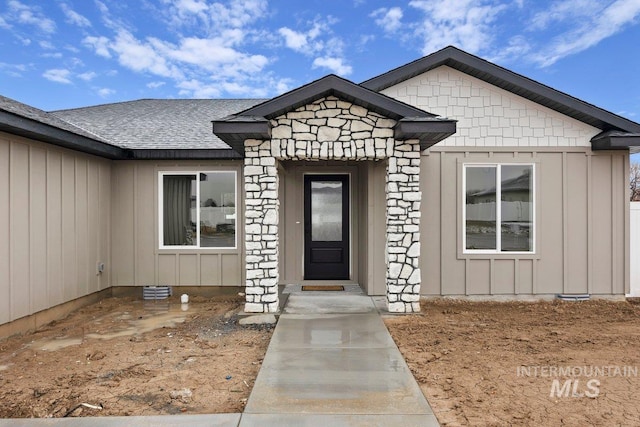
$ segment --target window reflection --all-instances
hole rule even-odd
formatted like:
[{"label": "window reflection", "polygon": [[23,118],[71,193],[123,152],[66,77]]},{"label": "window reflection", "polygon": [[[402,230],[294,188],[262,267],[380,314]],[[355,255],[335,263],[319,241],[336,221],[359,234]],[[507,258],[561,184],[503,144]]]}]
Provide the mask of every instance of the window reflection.
[{"label": "window reflection", "polygon": [[342,182],[330,181],[311,181],[311,237],[313,241],[342,241]]},{"label": "window reflection", "polygon": [[214,247],[225,248],[232,248],[236,246],[235,228],[236,224],[236,177],[235,172],[208,172],[195,174],[166,174],[162,176],[162,210],[163,246],[181,246],[210,248]]},{"label": "window reflection", "polygon": [[496,167],[466,167],[466,174],[466,249],[496,249]]},{"label": "window reflection", "polygon": [[235,247],[236,208],[235,203],[235,176],[233,172],[226,173],[220,172],[216,173],[200,173],[200,247]]},{"label": "window reflection", "polygon": [[532,227],[533,205],[531,201],[532,187],[531,177],[532,167],[528,165],[503,165],[501,169],[501,245],[503,251],[528,251],[532,250],[530,231]]}]

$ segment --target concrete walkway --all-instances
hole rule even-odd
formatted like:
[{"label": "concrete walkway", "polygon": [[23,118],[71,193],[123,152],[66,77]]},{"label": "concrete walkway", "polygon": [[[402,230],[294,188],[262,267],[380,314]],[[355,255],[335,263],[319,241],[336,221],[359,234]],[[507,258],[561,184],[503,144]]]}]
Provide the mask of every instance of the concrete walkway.
[{"label": "concrete walkway", "polygon": [[259,426],[417,426],[426,427],[439,425],[432,411],[385,326],[371,297],[359,295],[311,295],[291,294],[279,320],[255,384],[240,422],[240,427]]},{"label": "concrete walkway", "polygon": [[187,415],[140,417],[109,417],[50,419],[0,419],[0,427],[11,426],[39,427],[44,426],[101,427],[124,426],[256,427],[317,426],[347,427],[356,426],[381,426],[424,427],[439,426],[438,422],[380,317],[381,303],[378,299],[356,294],[321,292],[295,293],[290,295],[275,330],[262,366],[243,414]]}]

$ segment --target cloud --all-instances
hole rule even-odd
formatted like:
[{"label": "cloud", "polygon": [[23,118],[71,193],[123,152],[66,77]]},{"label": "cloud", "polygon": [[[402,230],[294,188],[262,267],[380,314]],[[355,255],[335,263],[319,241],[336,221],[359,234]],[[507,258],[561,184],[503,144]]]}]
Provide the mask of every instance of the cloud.
[{"label": "cloud", "polygon": [[161,87],[165,85],[165,82],[159,81],[154,81],[156,82],[151,82],[146,84],[147,87],[151,89],[156,89]]},{"label": "cloud", "polygon": [[249,83],[258,81],[269,61],[267,57],[257,54],[251,54],[240,51],[233,46],[237,41],[239,36],[235,35],[236,30],[224,31],[230,36],[209,38],[185,37],[175,43],[151,37],[144,40],[139,40],[126,30],[120,29],[113,39],[102,37],[85,37],[84,44],[94,49],[97,54],[104,57],[115,57],[121,65],[133,71],[173,79],[183,94],[187,93],[198,97],[217,96],[224,92],[244,95],[256,90],[256,86]]},{"label": "cloud", "polygon": [[11,29],[11,25],[1,16],[0,17],[0,28],[9,29]]},{"label": "cloud", "polygon": [[110,58],[111,56],[109,49],[110,40],[106,37],[102,36],[97,37],[91,36],[86,36],[81,42],[86,46],[93,48],[96,54],[105,58]]},{"label": "cloud", "polygon": [[196,98],[217,98],[221,96],[225,93],[234,96],[238,96],[247,97],[247,96],[264,98],[262,97],[273,96],[272,88],[276,88],[277,94],[281,94],[291,89],[292,83],[290,79],[282,78],[284,79],[276,78],[270,75],[265,75],[261,81],[262,85],[258,88],[253,81],[248,81],[244,82],[238,81],[203,81],[199,79],[192,79],[181,82],[177,85],[180,90],[178,95]]},{"label": "cloud", "polygon": [[0,62],[0,70],[4,73],[12,77],[22,77],[23,73],[27,70],[27,66],[24,64],[12,64]]},{"label": "cloud", "polygon": [[80,27],[91,27],[91,22],[87,18],[76,12],[68,5],[65,3],[61,3],[60,6],[63,12],[67,18],[67,22],[76,25]]},{"label": "cloud", "polygon": [[369,16],[375,19],[375,23],[382,28],[385,32],[390,33],[394,33],[401,28],[403,24],[402,24],[401,20],[403,16],[403,12],[401,8],[397,7],[390,8],[380,8],[371,13]]},{"label": "cloud", "polygon": [[50,50],[54,50],[56,49],[52,42],[51,42],[47,40],[42,40],[38,42],[39,46],[43,49]]},{"label": "cloud", "polygon": [[59,83],[68,84],[72,83],[69,78],[71,73],[69,70],[63,69],[50,69],[43,72],[42,76],[51,81]]},{"label": "cloud", "polygon": [[268,4],[266,0],[231,0],[227,6],[217,2],[210,5],[209,10],[211,14],[212,23],[224,27],[232,27],[236,28],[243,27],[266,15]]},{"label": "cloud", "polygon": [[295,85],[290,79],[277,77],[268,68],[277,58],[262,53],[263,47],[269,47],[269,52],[275,52],[277,48],[295,51],[309,58],[309,66],[326,69],[342,75],[348,75],[353,71],[345,57],[345,43],[333,33],[331,26],[337,22],[332,16],[319,17],[302,23],[300,28],[290,24],[275,31],[260,24],[270,13],[266,0],[231,0],[223,2],[214,2],[202,0],[163,0],[155,4],[145,3],[150,18],[159,20],[166,30],[152,35],[142,27],[136,28],[135,21],[126,22],[111,14],[107,6],[100,0],[95,0],[102,21],[109,32],[95,33],[82,39],[82,45],[97,55],[133,72],[151,77],[146,86],[155,90],[165,84],[177,87],[181,96],[205,98],[224,96],[242,96],[265,97],[285,92]]},{"label": "cloud", "polygon": [[91,72],[87,72],[79,74],[78,75],[79,78],[85,81],[90,81],[97,77],[97,73],[96,73],[92,71]]},{"label": "cloud", "polygon": [[[247,95],[266,94],[283,85],[272,79],[271,74],[264,71],[271,60],[266,56],[243,48],[248,43],[247,36],[251,34],[251,43],[260,42],[254,23],[265,15],[267,3],[263,0],[233,0],[224,4],[207,2],[199,0],[164,0],[165,9],[154,9],[154,17],[165,19],[169,29],[160,37],[138,37],[141,31],[129,28],[111,18],[107,6],[96,0],[108,28],[114,30],[112,35],[95,35],[84,37],[82,44],[103,58],[114,59],[123,67],[136,72],[172,80],[183,96],[211,97],[223,94]],[[148,87],[154,89],[164,85],[164,81],[149,83]],[[171,26],[180,26],[186,28],[173,31]]]},{"label": "cloud", "polygon": [[352,73],[352,67],[346,63],[344,56],[344,43],[340,37],[334,36],[330,26],[337,22],[333,17],[329,16],[324,19],[317,18],[313,21],[307,23],[309,29],[302,31],[295,30],[288,27],[281,27],[278,31],[279,35],[284,39],[285,46],[290,49],[306,56],[311,56],[315,57],[312,63],[312,68],[324,68],[329,70],[333,73],[344,75],[348,75]]},{"label": "cloud", "polygon": [[116,93],[116,91],[112,89],[108,88],[101,88],[97,90],[98,95],[103,98],[107,98],[112,95]]},{"label": "cloud", "polygon": [[104,15],[109,13],[109,9],[108,8],[104,3],[99,0],[94,0],[94,2],[97,8],[99,9],[100,13]]},{"label": "cloud", "polygon": [[166,0],[170,7],[160,10],[160,13],[165,15],[170,25],[177,27],[184,27],[197,28],[204,35],[218,34],[220,28],[245,28],[268,14],[268,4],[266,0],[232,0],[224,3],[220,2],[209,3],[201,0]]},{"label": "cloud", "polygon": [[208,7],[207,3],[202,1],[196,0],[178,0],[175,5],[181,12],[186,13],[197,14],[206,11]]},{"label": "cloud", "polygon": [[150,39],[151,43],[142,42],[135,38],[132,34],[122,28],[110,45],[110,49],[116,53],[120,64],[132,70],[140,72],[145,72],[164,77],[180,78],[182,74],[180,70],[174,66],[154,48],[153,43],[154,39]]},{"label": "cloud", "polygon": [[177,85],[180,90],[179,93],[182,96],[190,96],[194,98],[215,98],[220,97],[222,92],[220,88],[217,84],[208,83],[204,83],[196,79],[189,80],[183,81]]},{"label": "cloud", "polygon": [[290,29],[291,28],[283,27],[278,30],[278,33],[284,37],[285,41],[285,45],[289,48],[294,50],[300,52],[304,50],[308,43],[307,39],[307,35]]},{"label": "cloud", "polygon": [[162,56],[181,63],[191,64],[207,71],[214,72],[219,76],[235,76],[260,72],[268,64],[268,59],[262,55],[253,55],[241,52],[226,45],[226,41],[221,38],[206,39],[191,37],[181,39],[179,46],[156,40],[152,40],[152,44]]},{"label": "cloud", "polygon": [[38,7],[34,6],[28,6],[16,0],[11,0],[7,3],[8,7],[8,14],[3,17],[9,21],[14,21],[23,24],[31,25],[37,28],[44,33],[51,34],[55,32],[56,28],[55,22],[42,13]]},{"label": "cloud", "polygon": [[285,46],[301,54],[312,55],[323,50],[327,44],[318,38],[322,35],[331,35],[330,27],[331,17],[326,21],[322,21],[317,19],[310,23],[310,28],[305,31],[297,31],[287,27],[281,27],[277,32],[284,38]]},{"label": "cloud", "polygon": [[513,58],[519,58],[530,54],[532,50],[532,46],[529,40],[525,37],[521,35],[517,35],[510,38],[507,43],[507,46],[497,48],[487,59],[492,62],[498,63],[509,60]]},{"label": "cloud", "polygon": [[528,30],[542,30],[546,29],[552,24],[564,22],[589,16],[595,10],[601,10],[603,6],[602,1],[592,0],[572,0],[570,1],[563,0],[556,1],[549,7],[535,13],[530,22]]},{"label": "cloud", "polygon": [[345,76],[352,73],[352,68],[350,65],[344,64],[342,58],[332,57],[318,57],[313,62],[313,68],[327,68],[332,72],[336,74]]},{"label": "cloud", "polygon": [[[557,3],[551,13],[534,17],[534,28],[545,28],[548,23],[568,20],[572,25],[569,29],[554,37],[533,57],[533,61],[544,67],[549,66],[567,56],[578,53],[596,45],[603,40],[616,34],[637,21],[640,16],[640,0],[617,0],[604,7],[587,9],[583,8],[579,11],[571,10],[566,0]],[[577,20],[570,19],[578,13],[581,15],[581,19]]]},{"label": "cloud", "polygon": [[507,9],[507,5],[499,2],[488,0],[413,0],[409,2],[409,6],[422,13],[421,19],[410,26],[414,36],[422,40],[422,53],[427,54],[453,44],[466,51],[477,53],[490,50],[493,46],[494,32],[492,26],[498,15]]}]

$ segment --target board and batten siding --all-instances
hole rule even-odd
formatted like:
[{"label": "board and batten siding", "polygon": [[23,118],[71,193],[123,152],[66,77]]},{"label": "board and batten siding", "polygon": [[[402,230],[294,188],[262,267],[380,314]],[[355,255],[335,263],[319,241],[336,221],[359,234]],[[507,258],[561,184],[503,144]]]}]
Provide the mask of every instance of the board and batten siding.
[{"label": "board and batten siding", "polygon": [[[110,284],[111,165],[110,161],[5,133],[0,132],[0,325],[107,288]],[[98,262],[105,263],[105,271],[100,275],[97,271]]]},{"label": "board and batten siding", "polygon": [[[626,197],[629,161],[627,152],[592,152],[590,141],[600,130],[447,66],[441,66],[381,91],[386,95],[438,115],[457,120],[457,132],[423,154],[421,182],[423,194],[421,230],[422,252],[422,295],[551,295],[557,293],[585,293],[621,296],[629,287],[628,201]],[[532,255],[496,255],[462,254],[462,164],[478,162],[497,163],[526,162],[535,164],[536,190],[536,252]]]},{"label": "board and batten siding", "polygon": [[[112,286],[135,286],[158,285],[187,286],[243,286],[244,280],[242,249],[243,213],[243,198],[242,161],[114,161],[113,165],[112,210],[113,225],[112,242],[113,269]],[[159,249],[158,186],[158,174],[162,171],[188,172],[193,171],[237,171],[237,247],[233,249]]]},{"label": "board and batten siding", "polygon": [[628,295],[632,297],[640,297],[640,262],[637,261],[640,260],[640,202],[630,202],[630,258],[632,260],[630,267],[630,290]]},{"label": "board and batten siding", "polygon": [[[428,150],[422,157],[421,185],[423,194],[421,230],[422,252],[422,295],[490,296],[494,295],[541,296],[563,293],[588,293],[594,295],[624,295],[629,289],[629,204],[627,196],[628,153],[611,151],[594,152],[587,148],[492,148],[468,150],[451,146]],[[531,254],[464,254],[462,248],[462,165],[477,162],[496,163],[533,163],[536,169],[535,214],[536,253]]]}]

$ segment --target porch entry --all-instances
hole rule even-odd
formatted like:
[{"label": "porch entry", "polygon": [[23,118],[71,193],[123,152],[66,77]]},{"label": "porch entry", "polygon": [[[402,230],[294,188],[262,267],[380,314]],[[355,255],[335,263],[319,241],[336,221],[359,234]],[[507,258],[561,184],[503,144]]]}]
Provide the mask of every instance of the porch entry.
[{"label": "porch entry", "polygon": [[349,206],[350,184],[349,174],[327,174],[323,175],[304,175],[304,280],[345,280],[350,278],[350,210]]}]

